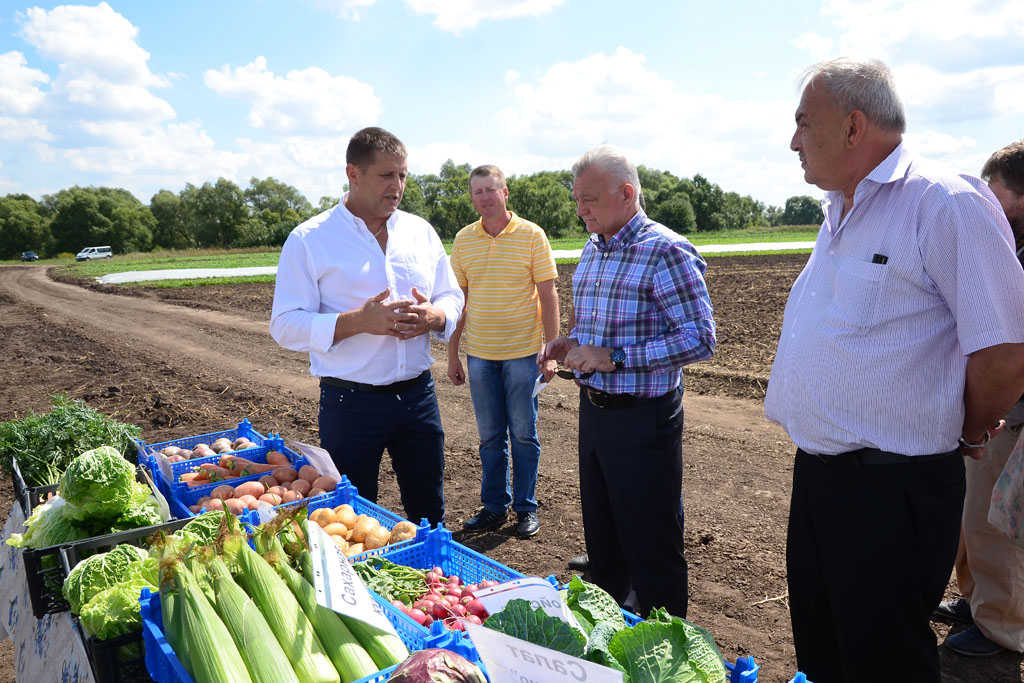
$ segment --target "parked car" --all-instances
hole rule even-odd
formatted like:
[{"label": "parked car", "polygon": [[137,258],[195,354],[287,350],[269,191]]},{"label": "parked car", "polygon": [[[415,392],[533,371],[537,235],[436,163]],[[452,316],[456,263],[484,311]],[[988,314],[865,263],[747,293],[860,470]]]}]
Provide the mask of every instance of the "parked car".
[{"label": "parked car", "polygon": [[87,247],[80,251],[76,256],[76,261],[95,260],[93,259],[111,258],[113,255],[112,250],[110,246],[99,246],[97,247]]},{"label": "parked car", "polygon": [[34,261],[39,260],[39,256],[33,251],[22,251],[20,258],[21,261]]}]

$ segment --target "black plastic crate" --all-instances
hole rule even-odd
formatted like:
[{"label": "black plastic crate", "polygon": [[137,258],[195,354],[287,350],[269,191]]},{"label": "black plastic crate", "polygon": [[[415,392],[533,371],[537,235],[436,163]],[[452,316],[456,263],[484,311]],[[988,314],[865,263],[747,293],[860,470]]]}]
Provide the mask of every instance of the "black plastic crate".
[{"label": "black plastic crate", "polygon": [[[67,611],[70,607],[62,594],[63,582],[72,567],[87,555],[105,552],[122,543],[141,545],[144,539],[161,530],[165,530],[169,533],[182,527],[189,520],[172,520],[162,524],[84,539],[67,544],[57,545],[39,549],[27,548],[22,552],[33,615],[38,619],[47,614]],[[146,481],[140,467],[136,474],[140,481]]]},{"label": "black plastic crate", "polygon": [[145,662],[145,648],[142,630],[103,641],[87,635],[79,623],[79,628],[96,683],[151,683],[152,679],[147,670]]}]

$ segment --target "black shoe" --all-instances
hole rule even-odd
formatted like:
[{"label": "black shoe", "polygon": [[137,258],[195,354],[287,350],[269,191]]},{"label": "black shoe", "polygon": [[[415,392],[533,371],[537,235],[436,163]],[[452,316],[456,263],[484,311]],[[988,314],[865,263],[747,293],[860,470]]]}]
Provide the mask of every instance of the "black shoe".
[{"label": "black shoe", "polygon": [[532,511],[527,512],[517,512],[517,520],[516,533],[521,538],[529,538],[537,534],[539,530],[539,522],[537,513]]},{"label": "black shoe", "polygon": [[935,616],[944,619],[958,623],[969,624],[973,624],[974,622],[969,602],[963,598],[941,602],[935,611]]},{"label": "black shoe", "polygon": [[509,514],[507,509],[501,512],[495,512],[482,508],[477,515],[465,521],[463,529],[467,531],[484,531],[494,529],[503,525],[508,519]]},{"label": "black shoe", "polygon": [[1002,652],[1004,648],[986,638],[977,626],[973,626],[965,630],[948,637],[944,643],[947,647],[957,653],[968,656],[991,656]]},{"label": "black shoe", "polygon": [[589,554],[584,554],[584,555],[573,557],[568,562],[569,569],[580,571],[587,571],[589,568]]}]

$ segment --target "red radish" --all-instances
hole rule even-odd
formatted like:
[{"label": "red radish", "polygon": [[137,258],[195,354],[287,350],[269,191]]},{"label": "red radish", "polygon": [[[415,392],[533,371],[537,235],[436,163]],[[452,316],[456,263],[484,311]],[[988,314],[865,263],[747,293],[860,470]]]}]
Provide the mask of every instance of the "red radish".
[{"label": "red radish", "polygon": [[483,623],[481,618],[474,614],[469,614],[466,618],[469,622],[477,625],[481,625]]}]

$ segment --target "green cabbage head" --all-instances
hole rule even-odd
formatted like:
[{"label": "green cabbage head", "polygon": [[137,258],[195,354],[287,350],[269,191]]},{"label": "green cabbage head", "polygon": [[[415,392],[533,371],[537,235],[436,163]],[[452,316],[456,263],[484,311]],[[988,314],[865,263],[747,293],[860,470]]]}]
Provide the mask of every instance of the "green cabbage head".
[{"label": "green cabbage head", "polygon": [[7,543],[15,547],[44,548],[67,543],[87,537],[89,533],[73,524],[73,519],[69,513],[70,507],[62,497],[56,496],[45,503],[36,507],[25,523],[27,530],[24,534],[12,534]]},{"label": "green cabbage head", "polygon": [[155,592],[157,587],[144,580],[136,579],[131,581],[116,584],[96,594],[81,610],[80,620],[85,631],[100,640],[106,640],[140,630],[142,626],[141,611],[139,601],[142,588],[146,587]]},{"label": "green cabbage head", "polygon": [[70,605],[72,613],[79,614],[83,606],[94,596],[107,588],[123,581],[129,577],[129,570],[133,563],[139,563],[147,558],[147,552],[130,544],[122,544],[107,552],[90,556],[79,562],[70,572],[63,585],[63,595]]},{"label": "green cabbage head", "polygon": [[102,446],[86,452],[73,459],[61,478],[59,485],[61,495],[69,505],[69,513],[74,519],[95,521],[101,519],[110,519],[119,517],[130,507],[135,491],[135,468],[112,446]]}]

